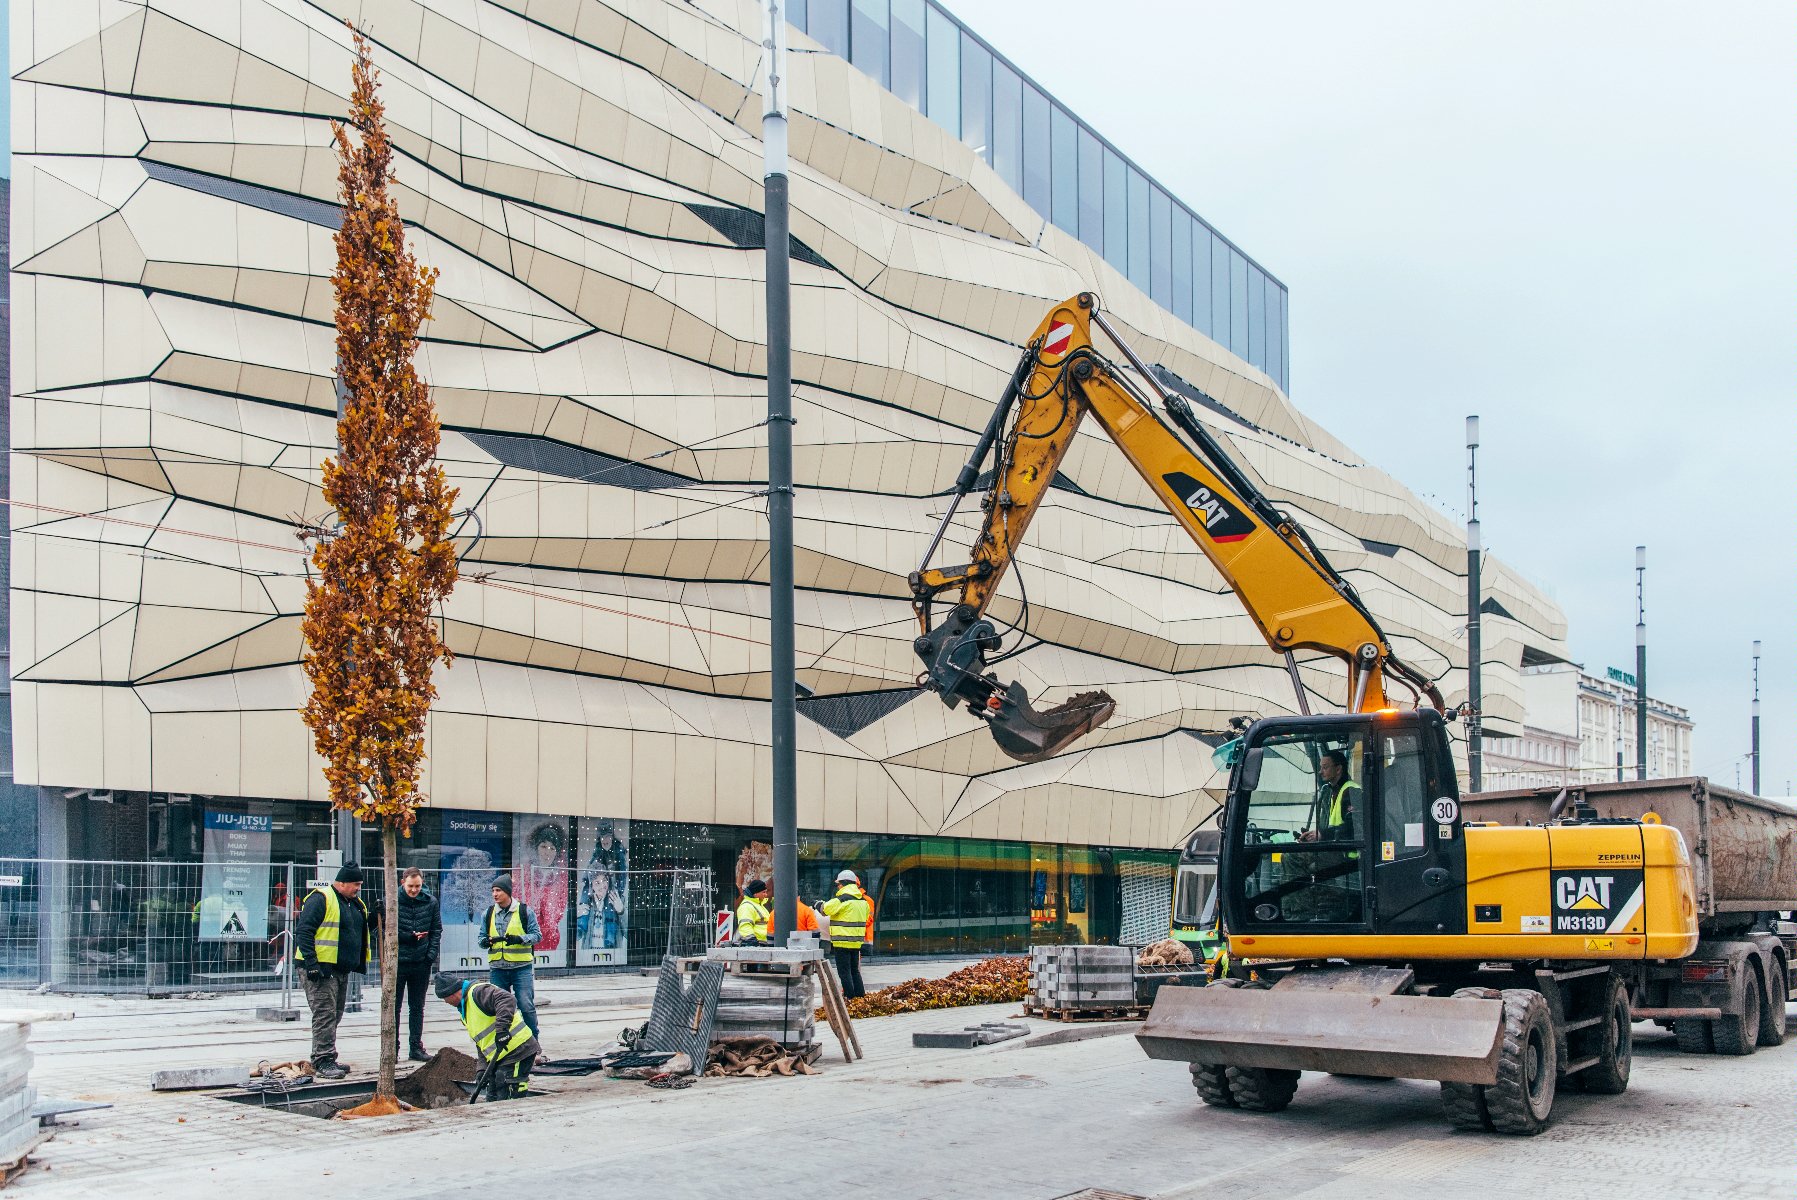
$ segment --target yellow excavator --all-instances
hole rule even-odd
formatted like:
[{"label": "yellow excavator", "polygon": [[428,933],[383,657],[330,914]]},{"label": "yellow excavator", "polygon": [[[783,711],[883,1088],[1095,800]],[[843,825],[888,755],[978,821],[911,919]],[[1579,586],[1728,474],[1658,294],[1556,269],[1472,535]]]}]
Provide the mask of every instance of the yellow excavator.
[{"label": "yellow excavator", "polygon": [[[986,610],[1081,423],[1090,414],[1221,574],[1293,678],[1297,713],[1253,720],[1236,740],[1219,831],[1217,898],[1233,966],[1208,987],[1163,987],[1138,1038],[1149,1056],[1188,1062],[1198,1095],[1210,1105],[1274,1112],[1291,1103],[1302,1071],[1440,1080],[1446,1116],[1459,1127],[1532,1135],[1547,1124],[1558,1087],[1613,1094],[1628,1086],[1634,1000],[1647,995],[1648,965],[1687,957],[1699,943],[1691,860],[1679,831],[1651,818],[1607,819],[1561,795],[1539,825],[1506,827],[1463,818],[1448,731],[1452,717],[1432,679],[1400,660],[1369,610],[1298,524],[1265,495],[1106,319],[1090,292],[1055,305],[1035,333],[954,488],[946,515],[910,584],[919,621],[920,683],[987,723],[1000,749],[1024,763],[1054,755],[1107,721],[1116,705],[1104,692],[1084,693],[1045,711],[992,671],[1010,652]],[[965,566],[930,566],[960,503],[975,487],[993,456],[981,530]],[[1303,649],[1340,657],[1347,669],[1346,712],[1314,714],[1294,655]],[[1093,344],[1096,327],[1135,370],[1133,378]],[[952,591],[956,603],[938,623],[933,603]]]}]

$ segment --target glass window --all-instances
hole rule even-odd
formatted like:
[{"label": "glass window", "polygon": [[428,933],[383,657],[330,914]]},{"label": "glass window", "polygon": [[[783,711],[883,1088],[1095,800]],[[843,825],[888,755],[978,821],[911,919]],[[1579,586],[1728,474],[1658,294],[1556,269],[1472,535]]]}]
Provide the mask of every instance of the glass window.
[{"label": "glass window", "polygon": [[1229,263],[1231,252],[1226,243],[1213,232],[1211,236],[1212,260],[1211,272],[1212,280],[1212,305],[1210,335],[1215,342],[1228,349],[1230,343],[1230,314]]},{"label": "glass window", "polygon": [[1177,318],[1190,324],[1192,318],[1192,219],[1183,209],[1175,208],[1172,213],[1171,229],[1172,310]]},{"label": "glass window", "polygon": [[1281,389],[1289,394],[1290,389],[1289,324],[1289,294],[1281,288],[1279,310],[1280,368]]},{"label": "glass window", "polygon": [[[1435,794],[1420,736],[1412,731],[1379,736],[1381,805],[1380,860],[1399,859],[1427,854],[1429,847],[1424,835],[1428,822],[1426,810],[1429,799]],[[1386,855],[1385,846],[1390,846],[1391,854]]]},{"label": "glass window", "polygon": [[1264,314],[1265,292],[1265,275],[1257,268],[1250,265],[1248,276],[1248,361],[1264,370],[1266,362],[1265,351],[1265,325]]},{"label": "glass window", "polygon": [[1365,777],[1366,738],[1364,734],[1310,732],[1271,737],[1250,753],[1259,755],[1260,775],[1250,795],[1242,847],[1248,868],[1242,876],[1243,897],[1252,920],[1258,923],[1341,923],[1361,920],[1361,846],[1364,836],[1355,823],[1365,807],[1359,781]]},{"label": "glass window", "polygon": [[1023,122],[1021,77],[1002,62],[995,61],[993,67],[993,99],[992,164],[1003,179],[1021,195],[1023,188]]},{"label": "glass window", "polygon": [[1052,151],[1051,162],[1052,184],[1052,219],[1057,226],[1076,236],[1078,232],[1078,128],[1070,113],[1057,105],[1052,110]]},{"label": "glass window", "polygon": [[851,63],[885,87],[890,85],[890,55],[891,41],[889,0],[852,0],[851,21]]},{"label": "glass window", "polygon": [[1047,217],[1051,207],[1050,157],[1051,137],[1050,103],[1045,95],[1033,86],[1025,84],[1023,90],[1024,187],[1023,194],[1027,202],[1040,213]]},{"label": "glass window", "polygon": [[1150,187],[1144,175],[1132,168],[1128,173],[1128,217],[1129,231],[1128,278],[1146,293],[1150,286]]},{"label": "glass window", "polygon": [[1209,336],[1212,331],[1211,263],[1212,249],[1212,236],[1209,229],[1201,222],[1194,220],[1192,230],[1192,245],[1193,327]]},{"label": "glass window", "polygon": [[1174,922],[1184,925],[1209,924],[1214,917],[1213,902],[1218,867],[1213,863],[1204,864],[1189,863],[1178,866],[1173,915]]},{"label": "glass window", "polygon": [[1230,339],[1228,344],[1231,351],[1239,357],[1247,358],[1247,308],[1248,266],[1244,256],[1238,251],[1231,249],[1230,254],[1229,275],[1230,297]]},{"label": "glass window", "polygon": [[1104,199],[1103,153],[1102,145],[1091,131],[1081,129],[1078,134],[1079,148],[1079,224],[1078,235],[1082,241],[1102,255],[1104,246],[1104,231],[1103,227]]},{"label": "glass window", "polygon": [[1284,390],[1284,289],[1269,278],[1267,289],[1266,315],[1267,321],[1268,373]]},{"label": "glass window", "polygon": [[812,37],[833,53],[846,58],[849,52],[849,27],[848,0],[810,0],[808,30]]},{"label": "glass window", "polygon": [[1103,241],[1105,260],[1121,272],[1127,273],[1128,233],[1127,168],[1119,156],[1107,147],[1103,149],[1104,168],[1104,211],[1105,232]]},{"label": "glass window", "polygon": [[789,24],[796,29],[808,32],[808,0],[787,0],[786,9]]},{"label": "glass window", "polygon": [[902,100],[921,111],[924,103],[925,7],[924,0],[892,0],[891,45],[891,90]]},{"label": "glass window", "polygon": [[961,137],[964,143],[974,148],[980,156],[990,162],[992,134],[991,121],[991,97],[993,60],[991,54],[970,36],[963,34],[961,44],[961,88],[962,122]]},{"label": "glass window", "polygon": [[1161,307],[1170,309],[1172,305],[1171,270],[1171,215],[1172,207],[1170,198],[1161,188],[1150,186],[1150,295]]},{"label": "glass window", "polygon": [[928,102],[927,115],[945,128],[953,136],[960,137],[960,30],[951,19],[932,4],[926,14],[926,46],[927,58],[926,83]]}]

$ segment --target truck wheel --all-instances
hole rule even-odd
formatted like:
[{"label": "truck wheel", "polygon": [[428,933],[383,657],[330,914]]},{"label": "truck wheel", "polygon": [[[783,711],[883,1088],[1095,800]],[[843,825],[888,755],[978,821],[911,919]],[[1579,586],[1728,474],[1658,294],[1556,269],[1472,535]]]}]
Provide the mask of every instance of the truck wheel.
[{"label": "truck wheel", "polygon": [[1229,1085],[1225,1067],[1217,1064],[1193,1063],[1190,1067],[1194,1087],[1203,1103],[1210,1106],[1235,1109],[1237,1103]]},{"label": "truck wheel", "polygon": [[1758,1043],[1762,1047],[1782,1045],[1786,1037],[1788,992],[1788,975],[1783,963],[1775,959],[1768,959],[1770,981],[1762,1007]]},{"label": "truck wheel", "polygon": [[1555,1035],[1547,1003],[1539,993],[1525,989],[1503,990],[1504,1016],[1503,1042],[1498,1064],[1499,1082],[1483,1089],[1485,1106],[1494,1131],[1528,1137],[1539,1133],[1548,1123],[1556,1093],[1557,1059]]},{"label": "truck wheel", "polygon": [[1294,1097],[1301,1073],[1297,1070],[1242,1067],[1227,1067],[1226,1072],[1230,1090],[1237,1107],[1252,1112],[1278,1112],[1286,1108]]},{"label": "truck wheel", "polygon": [[1622,980],[1612,977],[1603,1014],[1606,1020],[1594,1029],[1599,1056],[1599,1062],[1569,1078],[1582,1086],[1582,1090],[1593,1093],[1612,1095],[1625,1093],[1629,1083],[1632,1061],[1632,1021],[1628,988]]},{"label": "truck wheel", "polygon": [[[1444,1117],[1456,1128],[1477,1131],[1491,1131],[1493,1127],[1483,1096],[1484,1088],[1478,1085],[1443,1081],[1440,1085]],[[1483,988],[1462,988],[1453,993],[1453,998],[1471,998],[1478,999],[1495,998],[1495,994]]]},{"label": "truck wheel", "polygon": [[1716,1052],[1723,1055],[1744,1056],[1754,1053],[1758,1043],[1763,1005],[1762,987],[1758,972],[1750,963],[1742,962],[1742,1011],[1738,1014],[1726,1014],[1712,1023],[1712,1036]]},{"label": "truck wheel", "polygon": [[1708,1054],[1714,1052],[1711,1022],[1705,1019],[1680,1018],[1675,1020],[1675,1035],[1680,1052],[1690,1054]]}]

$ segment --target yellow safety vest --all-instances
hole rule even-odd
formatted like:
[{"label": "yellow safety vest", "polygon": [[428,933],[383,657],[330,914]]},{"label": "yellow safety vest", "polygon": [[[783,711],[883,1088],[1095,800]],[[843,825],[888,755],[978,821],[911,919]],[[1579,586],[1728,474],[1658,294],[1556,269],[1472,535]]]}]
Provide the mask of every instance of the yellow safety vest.
[{"label": "yellow safety vest", "polygon": [[[534,962],[534,948],[523,944],[526,933],[522,918],[522,903],[514,903],[509,911],[509,917],[503,936],[510,940],[502,947],[493,947],[488,950],[489,965],[507,967],[530,965]],[[497,928],[498,909],[496,905],[489,909],[487,928],[487,935],[490,941],[499,938],[502,934]]]},{"label": "yellow safety vest", "polygon": [[1347,793],[1350,788],[1359,791],[1359,785],[1351,780],[1344,780],[1340,785],[1330,805],[1328,817],[1328,827],[1333,828],[1341,828],[1346,822],[1346,815],[1344,809]]},{"label": "yellow safety vest", "polygon": [[[314,937],[314,950],[316,963],[320,965],[335,965],[339,960],[341,910],[338,895],[334,887],[327,885],[312,890],[322,893],[325,901],[325,915]],[[363,909],[365,940],[369,924],[367,905],[358,897],[354,901]],[[304,965],[305,961],[296,940],[294,950],[295,962]]]},{"label": "yellow safety vest", "polygon": [[871,906],[865,894],[857,885],[845,884],[834,897],[823,904],[823,911],[830,923],[832,947],[857,948],[871,939]]},{"label": "yellow safety vest", "polygon": [[745,896],[736,911],[736,931],[739,938],[764,942],[768,939],[771,923],[771,911],[766,903],[754,897]]},{"label": "yellow safety vest", "polygon": [[462,1021],[482,1061],[502,1060],[520,1050],[534,1035],[520,1012],[514,1010],[504,1044],[495,1053],[495,1047],[498,1042],[497,1018],[480,1007],[473,997],[471,987],[465,987],[463,992]]}]

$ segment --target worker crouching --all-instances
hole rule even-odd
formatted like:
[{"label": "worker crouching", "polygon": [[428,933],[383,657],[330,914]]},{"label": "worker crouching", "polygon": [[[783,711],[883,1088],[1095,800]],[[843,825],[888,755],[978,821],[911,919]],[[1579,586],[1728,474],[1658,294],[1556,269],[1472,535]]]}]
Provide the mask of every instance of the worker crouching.
[{"label": "worker crouching", "polygon": [[531,1070],[541,1049],[512,994],[499,986],[440,975],[436,987],[437,995],[455,1007],[482,1064],[482,1077],[488,1079],[487,1100],[515,1099],[527,1094]]}]

